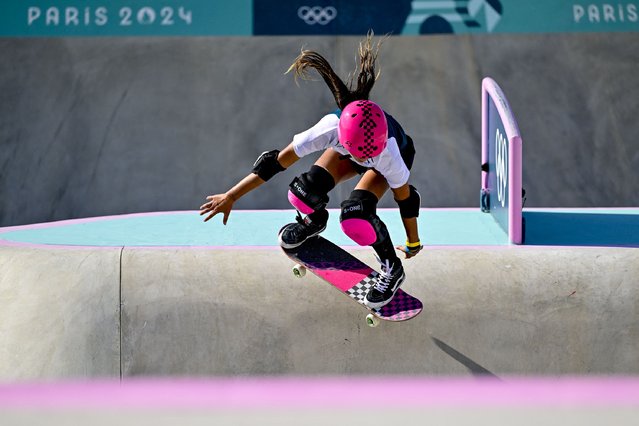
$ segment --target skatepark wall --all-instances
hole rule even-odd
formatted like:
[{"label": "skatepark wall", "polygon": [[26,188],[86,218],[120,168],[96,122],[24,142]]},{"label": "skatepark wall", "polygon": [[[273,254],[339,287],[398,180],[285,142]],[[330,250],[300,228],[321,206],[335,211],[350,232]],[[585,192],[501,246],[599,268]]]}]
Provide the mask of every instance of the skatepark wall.
[{"label": "skatepark wall", "polygon": [[[336,106],[322,81],[294,83],[292,76],[283,74],[303,46],[323,53],[344,77],[353,69],[358,37],[311,36],[283,37],[67,38],[0,38],[0,226],[47,222],[53,220],[152,211],[197,209],[206,195],[224,191],[249,172],[256,157],[265,150],[286,146],[294,134],[307,128]],[[524,177],[528,207],[618,207],[639,205],[639,164],[637,106],[639,39],[638,33],[486,35],[391,37],[384,42],[380,57],[381,76],[371,96],[402,123],[417,145],[417,156],[412,174],[413,183],[419,188],[425,207],[477,207],[480,184],[480,90],[482,77],[491,76],[501,85],[518,120],[523,139]],[[317,158],[311,155],[258,191],[237,202],[237,209],[289,208],[285,188],[294,175],[302,172]],[[348,195],[353,183],[335,190],[330,206],[335,207]],[[387,207],[394,205],[389,195],[380,204]]]},{"label": "skatepark wall", "polygon": [[[365,310],[309,273],[303,280],[293,277],[290,261],[275,247],[199,248],[65,247],[0,246],[0,300],[11,300],[0,312],[0,382],[89,378],[273,376],[436,375],[458,376],[587,375],[639,375],[639,325],[636,320],[639,307],[636,286],[639,275],[639,251],[628,248],[562,247],[465,247],[432,248],[406,264],[408,278],[403,288],[424,302],[424,312],[406,323],[383,323],[375,329],[365,326]],[[375,263],[369,250],[353,250],[355,255],[371,265]]]}]

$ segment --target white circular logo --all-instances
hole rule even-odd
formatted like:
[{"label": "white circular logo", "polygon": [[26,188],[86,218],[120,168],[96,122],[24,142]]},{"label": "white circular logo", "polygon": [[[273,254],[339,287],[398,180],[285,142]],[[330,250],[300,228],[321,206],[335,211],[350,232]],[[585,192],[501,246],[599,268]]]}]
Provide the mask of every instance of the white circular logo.
[{"label": "white circular logo", "polygon": [[155,10],[149,7],[143,7],[138,11],[137,18],[139,23],[143,25],[150,25],[154,23],[156,19],[156,14]]},{"label": "white circular logo", "polygon": [[498,128],[496,131],[496,168],[498,201],[500,202],[502,207],[505,207],[508,179],[508,146],[506,138],[502,135]]},{"label": "white circular logo", "polygon": [[298,17],[304,21],[308,25],[316,25],[314,24],[326,25],[336,18],[337,14],[337,10],[335,7],[331,6],[326,7],[316,6],[311,7],[307,6],[301,6],[298,10]]}]

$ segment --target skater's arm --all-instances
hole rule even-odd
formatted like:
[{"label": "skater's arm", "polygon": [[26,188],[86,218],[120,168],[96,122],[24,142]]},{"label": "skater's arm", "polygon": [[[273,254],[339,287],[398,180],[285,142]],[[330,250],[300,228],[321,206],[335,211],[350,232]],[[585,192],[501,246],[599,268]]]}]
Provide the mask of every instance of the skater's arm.
[{"label": "skater's arm", "polygon": [[415,188],[407,184],[392,190],[394,197],[400,208],[400,212],[402,216],[402,221],[406,232],[407,238],[406,245],[400,246],[396,246],[398,250],[404,252],[407,259],[414,256],[423,248],[420,241],[417,218],[420,206],[420,198]]},{"label": "skater's arm", "polygon": [[401,218],[406,232],[407,238],[407,242],[414,244],[419,243],[420,241],[418,229],[417,218],[413,217],[414,218]]},{"label": "skater's arm", "polygon": [[[257,173],[252,172],[239,182],[226,193],[232,200],[234,202],[241,198],[241,197],[265,183],[266,181],[260,177]],[[291,143],[287,147],[280,151],[277,157],[277,161],[283,169],[286,169],[300,159],[295,153]]]},{"label": "skater's arm", "polygon": [[279,153],[278,157],[278,161],[285,169],[289,167],[299,160],[300,158],[295,152],[293,147],[293,143],[291,143]]},{"label": "skater's arm", "polygon": [[[200,216],[208,214],[204,221],[205,222],[209,220],[219,213],[223,213],[223,224],[226,225],[229,215],[234,203],[247,193],[257,188],[267,182],[254,171],[253,171],[225,193],[212,195],[206,197],[207,202],[200,207]],[[277,160],[282,170],[287,168],[296,162],[299,158],[295,153],[292,144],[290,144],[277,155]],[[268,179],[268,174],[265,176],[260,170],[260,173]]]}]

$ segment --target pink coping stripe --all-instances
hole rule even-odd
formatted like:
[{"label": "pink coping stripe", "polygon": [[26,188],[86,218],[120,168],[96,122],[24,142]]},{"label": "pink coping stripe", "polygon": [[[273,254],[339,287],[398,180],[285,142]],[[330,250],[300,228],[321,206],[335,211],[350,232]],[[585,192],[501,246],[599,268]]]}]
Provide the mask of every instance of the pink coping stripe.
[{"label": "pink coping stripe", "polygon": [[383,393],[385,405],[389,408],[456,406],[481,407],[535,407],[540,406],[639,407],[639,378],[626,378],[576,377],[555,379],[549,378],[513,378],[502,381],[497,379],[383,378],[360,377],[356,378],[228,378],[212,380],[152,380],[96,381],[52,384],[22,384],[0,385],[0,409],[13,408],[65,408],[152,408],[157,409],[180,408],[239,409],[275,408],[328,408],[353,409],[353,402],[367,395]]}]

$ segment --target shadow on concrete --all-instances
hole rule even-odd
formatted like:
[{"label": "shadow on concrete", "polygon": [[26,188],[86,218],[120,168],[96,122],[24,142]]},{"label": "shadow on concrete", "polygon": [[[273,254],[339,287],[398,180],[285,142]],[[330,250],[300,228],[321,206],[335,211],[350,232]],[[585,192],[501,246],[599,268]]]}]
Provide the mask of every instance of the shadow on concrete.
[{"label": "shadow on concrete", "polygon": [[440,340],[436,338],[431,336],[432,341],[443,351],[465,367],[467,368],[472,375],[477,376],[493,378],[499,378],[496,375],[459,352]]},{"label": "shadow on concrete", "polygon": [[639,247],[639,214],[598,213],[550,212],[524,212],[525,224],[525,245],[532,245],[614,247]]}]

